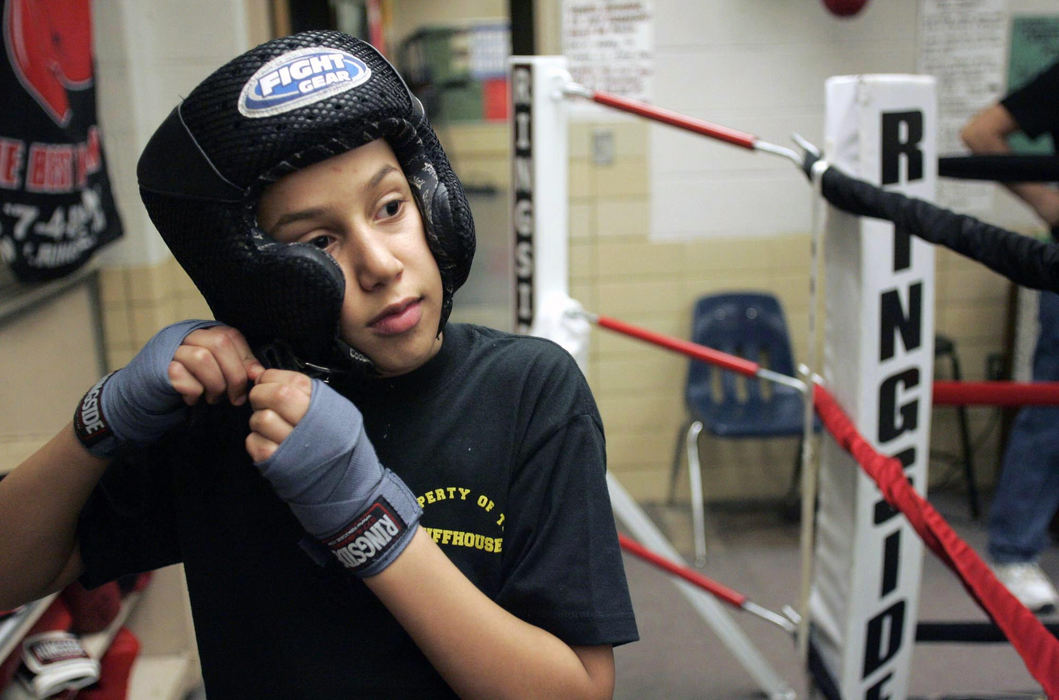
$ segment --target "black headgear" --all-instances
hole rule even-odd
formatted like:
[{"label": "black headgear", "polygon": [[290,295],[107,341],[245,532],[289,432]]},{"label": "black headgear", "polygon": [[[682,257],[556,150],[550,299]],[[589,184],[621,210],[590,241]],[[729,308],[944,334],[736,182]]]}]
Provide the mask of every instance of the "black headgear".
[{"label": "black headgear", "polygon": [[440,269],[443,294],[439,334],[451,311],[453,294],[468,276],[475,246],[473,221],[465,194],[420,104],[391,64],[369,44],[339,32],[311,31],[269,41],[230,61],[199,84],[170,114],[151,138],[138,162],[137,175],[144,205],[166,243],[205,298],[217,319],[241,330],[255,349],[280,343],[302,361],[334,369],[369,362],[340,339],[339,320],[345,285],[342,271],[329,255],[310,244],[279,244],[264,233],[256,223],[256,203],[263,189],[285,175],[383,137],[389,143],[404,171],[423,218],[428,244]]}]

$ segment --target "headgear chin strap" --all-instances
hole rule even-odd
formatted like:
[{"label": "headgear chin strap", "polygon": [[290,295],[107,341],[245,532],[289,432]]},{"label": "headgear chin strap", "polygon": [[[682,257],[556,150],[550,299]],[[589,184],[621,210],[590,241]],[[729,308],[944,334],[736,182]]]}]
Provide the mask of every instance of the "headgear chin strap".
[{"label": "headgear chin strap", "polygon": [[217,319],[241,330],[264,360],[317,374],[332,370],[373,367],[370,360],[340,339],[339,318],[345,291],[344,275],[331,257],[310,244],[279,244],[262,231],[256,221],[256,203],[263,189],[285,175],[380,138],[386,139],[401,165],[422,214],[428,244],[440,269],[443,291],[439,334],[450,314],[454,292],[467,278],[475,246],[474,226],[466,196],[419,103],[391,64],[368,43],[338,32],[312,31],[269,41],[240,56],[211,74],[176,107],[153,135],[140,158],[137,170],[141,196],[150,216],[169,248],[203,295]]}]

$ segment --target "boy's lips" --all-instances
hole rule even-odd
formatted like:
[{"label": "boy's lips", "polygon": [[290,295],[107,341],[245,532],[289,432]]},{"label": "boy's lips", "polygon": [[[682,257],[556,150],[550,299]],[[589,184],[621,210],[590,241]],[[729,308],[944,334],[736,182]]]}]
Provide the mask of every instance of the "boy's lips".
[{"label": "boy's lips", "polygon": [[398,303],[389,306],[368,324],[372,330],[383,335],[394,335],[406,332],[418,324],[422,316],[421,300],[417,298],[403,300]]}]

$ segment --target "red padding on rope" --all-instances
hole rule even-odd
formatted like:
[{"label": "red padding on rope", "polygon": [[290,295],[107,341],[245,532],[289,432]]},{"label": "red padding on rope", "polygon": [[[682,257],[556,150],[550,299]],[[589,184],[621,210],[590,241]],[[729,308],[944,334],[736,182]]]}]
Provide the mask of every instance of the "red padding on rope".
[{"label": "red padding on rope", "polygon": [[691,569],[671,561],[657,554],[635,541],[619,533],[619,543],[624,550],[707,591],[713,595],[734,606],[740,608],[747,602],[748,597],[708,578]]},{"label": "red padding on rope", "polygon": [[760,364],[736,356],[694,343],[656,333],[609,317],[599,316],[596,320],[597,325],[689,356],[748,376],[754,376],[760,368]]},{"label": "red padding on rope", "polygon": [[596,103],[663,123],[749,149],[754,150],[757,139],[754,135],[701,120],[685,116],[675,112],[602,92],[593,92],[591,98]]},{"label": "red padding on rope", "polygon": [[1001,382],[997,381],[983,382],[947,381],[935,381],[933,387],[933,404],[938,405],[970,405],[974,404],[1004,406],[1039,405],[1059,405],[1059,382]]},{"label": "red padding on rope", "polygon": [[1037,617],[1015,598],[974,551],[951,528],[935,509],[912,488],[898,460],[878,454],[857,431],[852,421],[842,410],[835,399],[826,389],[818,385],[814,389],[814,405],[821,419],[838,444],[851,454],[864,470],[878,485],[888,503],[901,511],[929,548],[956,573],[969,593],[1002,631],[1022,658],[1031,675],[1040,683],[1050,698],[1059,698],[1059,640],[1049,633]]}]

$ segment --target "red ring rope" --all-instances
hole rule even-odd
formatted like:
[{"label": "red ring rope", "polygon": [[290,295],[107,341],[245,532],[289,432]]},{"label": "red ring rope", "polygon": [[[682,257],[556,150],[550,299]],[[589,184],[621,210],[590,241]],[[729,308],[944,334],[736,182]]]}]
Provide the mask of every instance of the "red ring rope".
[{"label": "red ring rope", "polygon": [[701,120],[685,116],[675,112],[602,92],[592,91],[590,99],[595,102],[613,108],[723,141],[752,150],[756,148],[757,137],[747,133]]},{"label": "red ring rope", "polygon": [[956,574],[967,591],[1004,634],[1018,653],[1032,676],[1040,683],[1050,698],[1059,698],[1059,640],[1049,633],[1038,618],[1002,584],[974,550],[961,539],[929,502],[914,490],[905,475],[899,460],[879,454],[857,431],[851,419],[844,413],[834,397],[817,384],[814,388],[814,406],[823,423],[839,445],[850,454],[879,487],[888,503],[899,510],[936,556]]},{"label": "red ring rope", "polygon": [[646,341],[709,363],[753,377],[760,370],[760,364],[698,344],[670,337],[611,318],[603,316],[599,316],[594,319],[599,326]]},{"label": "red ring rope", "polygon": [[[984,405],[1007,406],[1034,405],[1059,405],[1059,382],[1006,382],[992,381],[986,382],[946,381],[938,380],[933,383],[933,403],[937,405]],[[594,320],[598,326],[621,333],[711,364],[749,376],[755,376],[762,368],[758,363],[702,345],[657,333],[607,316],[597,316]]]},{"label": "red ring rope", "polygon": [[619,533],[619,542],[622,549],[634,555],[707,591],[713,595],[736,607],[742,608],[748,600],[747,596],[712,580],[686,567],[681,566],[657,554],[635,541]]},{"label": "red ring rope", "polygon": [[979,382],[953,381],[935,381],[933,385],[933,403],[937,405],[963,405],[978,404],[1000,406],[1043,405],[1059,405],[1059,382],[1001,382],[997,381]]}]

